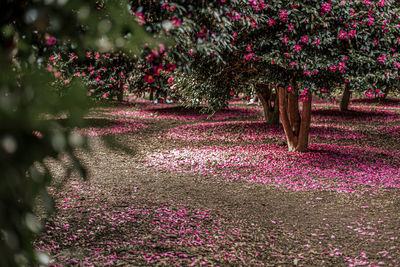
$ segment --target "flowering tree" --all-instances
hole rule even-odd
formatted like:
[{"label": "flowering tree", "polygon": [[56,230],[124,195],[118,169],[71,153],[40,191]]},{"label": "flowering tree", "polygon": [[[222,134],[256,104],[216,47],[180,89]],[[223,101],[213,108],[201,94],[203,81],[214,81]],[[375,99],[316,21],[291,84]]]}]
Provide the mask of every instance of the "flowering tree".
[{"label": "flowering tree", "polygon": [[[234,54],[236,58],[250,61],[257,69],[259,62],[263,63],[262,78],[266,83],[272,84],[278,88],[280,114],[290,151],[307,151],[310,122],[312,94],[327,98],[338,84],[347,84],[350,91],[365,92],[368,97],[378,91],[384,91],[398,83],[399,71],[399,56],[400,10],[398,1],[321,1],[312,0],[300,3],[296,1],[273,1],[250,0],[248,1],[212,1],[206,9],[202,3],[185,2],[186,12],[174,13],[171,9],[161,17],[157,17],[153,2],[147,17],[145,7],[142,15],[143,23],[155,24],[155,22],[175,19],[180,21],[179,30],[175,29],[170,30],[179,42],[178,48],[191,54],[200,54],[189,59],[194,91],[200,89],[193,84],[201,83],[201,88],[207,88],[211,93],[201,95],[213,97],[217,94],[212,91],[220,90],[221,86],[212,86],[218,82],[212,81],[196,67],[208,65],[212,62],[223,65],[229,53]],[[159,10],[169,6],[177,6],[169,2],[161,2]],[[199,64],[199,59],[208,62]],[[212,85],[204,87],[205,83]]]},{"label": "flowering tree", "polygon": [[116,96],[119,101],[122,101],[124,92],[128,90],[131,82],[130,75],[136,68],[136,57],[132,57],[121,51],[117,52],[110,52],[106,53],[92,52],[86,52],[86,60],[80,63],[75,74],[76,76],[81,77],[89,89],[89,95],[92,95],[104,98],[110,98]]},{"label": "flowering tree", "polygon": [[132,86],[131,90],[138,94],[145,93],[146,91],[150,92],[150,100],[153,100],[155,91],[156,97],[157,98],[160,92],[164,92],[169,80],[169,73],[173,72],[176,68],[176,65],[170,62],[167,57],[167,52],[163,44],[156,48],[151,48],[146,45],[138,58],[136,69],[134,73],[132,73]]}]

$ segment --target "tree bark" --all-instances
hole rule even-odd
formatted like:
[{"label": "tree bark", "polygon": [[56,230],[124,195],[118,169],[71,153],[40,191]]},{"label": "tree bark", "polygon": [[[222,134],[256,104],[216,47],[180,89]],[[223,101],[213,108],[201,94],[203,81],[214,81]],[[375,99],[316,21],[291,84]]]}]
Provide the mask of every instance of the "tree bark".
[{"label": "tree bark", "polygon": [[122,84],[119,84],[116,94],[117,94],[117,100],[120,102],[122,102],[123,99],[124,89]]},{"label": "tree bark", "polygon": [[155,89],[151,88],[149,98],[150,101],[153,101],[154,97],[153,98],[154,94],[154,90]]},{"label": "tree bark", "polygon": [[[279,124],[279,110],[278,106],[279,98],[277,92],[274,96],[272,93],[273,92],[271,84],[257,84],[256,87],[256,92],[257,96],[260,100],[263,107],[265,121],[268,125]],[[274,100],[274,103],[271,102]]]},{"label": "tree bark", "polygon": [[389,94],[391,88],[387,88],[385,91],[383,98],[384,99],[386,99],[388,94]]},{"label": "tree bark", "polygon": [[346,111],[348,110],[351,94],[350,89],[348,84],[346,84],[345,87],[341,101],[340,106],[340,111]]},{"label": "tree bark", "polygon": [[303,109],[300,117],[298,101],[298,95],[296,94],[288,93],[286,89],[282,87],[278,88],[279,98],[279,108],[281,120],[285,133],[287,140],[288,150],[292,152],[296,151],[299,152],[303,152],[307,151],[308,147],[308,140],[310,127],[311,117],[311,110],[312,96],[309,92],[307,101],[302,103]]}]

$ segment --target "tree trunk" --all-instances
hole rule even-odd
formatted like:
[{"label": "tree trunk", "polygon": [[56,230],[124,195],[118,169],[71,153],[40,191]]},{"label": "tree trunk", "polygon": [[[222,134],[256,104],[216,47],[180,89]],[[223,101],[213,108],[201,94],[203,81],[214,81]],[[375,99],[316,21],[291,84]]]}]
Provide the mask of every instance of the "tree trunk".
[{"label": "tree trunk", "polygon": [[[279,124],[279,108],[278,104],[279,100],[278,94],[276,92],[275,97],[272,93],[272,85],[270,84],[257,84],[256,87],[256,92],[257,96],[260,100],[263,107],[264,114],[265,120],[268,125]],[[272,103],[272,100],[274,100],[274,103]]]},{"label": "tree trunk", "polygon": [[347,111],[348,109],[349,104],[351,95],[350,89],[348,84],[346,84],[345,87],[341,101],[340,106],[340,111]]},{"label": "tree trunk", "polygon": [[386,99],[388,94],[389,94],[390,90],[390,88],[387,88],[385,91],[383,98],[384,99]]},{"label": "tree trunk", "polygon": [[287,140],[288,146],[288,150],[292,152],[295,151],[299,152],[303,152],[307,151],[308,145],[308,140],[310,127],[311,117],[311,110],[312,96],[309,92],[307,101],[302,103],[303,109],[300,116],[298,101],[298,95],[296,94],[288,93],[285,88],[280,87],[278,90],[279,96],[279,108],[281,120],[285,133]]},{"label": "tree trunk", "polygon": [[117,94],[117,100],[120,102],[124,101],[123,100],[124,89],[122,84],[121,83],[118,87],[116,94]]}]

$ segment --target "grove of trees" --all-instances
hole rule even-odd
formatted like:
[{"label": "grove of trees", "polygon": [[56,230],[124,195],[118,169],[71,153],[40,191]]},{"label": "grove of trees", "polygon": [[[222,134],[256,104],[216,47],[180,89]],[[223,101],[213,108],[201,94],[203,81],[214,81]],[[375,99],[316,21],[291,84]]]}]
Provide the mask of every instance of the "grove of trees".
[{"label": "grove of trees", "polygon": [[[338,88],[345,88],[344,99],[348,99],[352,92],[361,92],[367,96],[386,95],[389,90],[398,90],[400,67],[400,2],[396,0],[304,1],[221,0],[203,1],[190,0],[164,1],[82,1],[78,0],[60,1],[6,1],[2,6],[1,30],[0,147],[1,168],[5,178],[0,181],[0,265],[11,266],[37,261],[40,257],[33,250],[31,244],[34,233],[41,229],[32,212],[35,198],[40,194],[44,200],[49,198],[44,187],[51,181],[51,175],[43,161],[47,157],[55,158],[65,151],[81,169],[73,148],[85,143],[82,138],[71,133],[68,129],[81,124],[87,95],[122,100],[124,91],[156,94],[163,92],[178,96],[185,106],[202,106],[213,111],[226,107],[234,95],[254,91],[260,97],[267,124],[281,123],[284,129],[289,151],[307,152],[311,117],[312,96],[329,99]],[[67,115],[67,121],[44,120],[43,115]],[[152,37],[162,40],[165,44],[159,45]],[[347,109],[348,101],[342,103],[341,109]]]}]

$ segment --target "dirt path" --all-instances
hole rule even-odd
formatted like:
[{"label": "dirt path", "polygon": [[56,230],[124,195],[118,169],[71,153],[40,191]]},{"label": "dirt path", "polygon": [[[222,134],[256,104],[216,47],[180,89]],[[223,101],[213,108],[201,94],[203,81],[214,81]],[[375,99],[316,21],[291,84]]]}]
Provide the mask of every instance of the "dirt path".
[{"label": "dirt path", "polygon": [[[136,150],[134,155],[111,150],[97,137],[90,137],[92,153],[80,152],[80,157],[89,171],[89,183],[69,184],[59,196],[58,210],[47,222],[52,232],[42,236],[38,245],[51,253],[55,258],[56,263],[98,265],[109,264],[125,266],[154,265],[207,265],[323,266],[366,265],[373,266],[395,266],[400,264],[400,209],[399,190],[379,191],[374,194],[356,195],[323,191],[294,192],[271,186],[241,181],[230,182],[202,177],[198,175],[159,170],[146,166],[145,157],[151,153],[180,147],[189,143],[160,138],[160,133],[184,122],[151,122],[149,127],[134,134],[123,134],[116,138]],[[143,213],[134,215],[137,223],[133,224],[132,219],[126,219],[130,224],[103,225],[109,213],[124,214],[135,207]],[[183,237],[179,229],[193,229],[198,229],[199,244],[182,244],[184,237],[193,240],[193,235]],[[184,221],[179,223],[180,227],[160,233],[154,230],[153,225],[175,224],[177,218]],[[115,240],[123,241],[123,235],[138,239],[133,244],[121,246]],[[86,228],[93,232],[96,238],[77,233]],[[193,222],[202,211],[207,218],[198,222],[195,227]],[[60,241],[69,235],[78,237],[69,242]],[[102,256],[93,257],[93,248],[98,248]],[[186,222],[181,213],[183,208],[190,220]],[[55,174],[62,175],[62,169],[54,167]],[[102,214],[103,220],[96,221],[96,214]],[[65,230],[60,232],[53,231],[57,226],[62,229],[63,225]],[[100,231],[102,227],[115,230]],[[159,210],[164,205],[168,206],[167,210]],[[57,239],[60,243],[54,248]],[[64,206],[71,201],[70,207]],[[164,222],[164,215],[169,218]],[[145,212],[151,213],[150,218]]]}]

